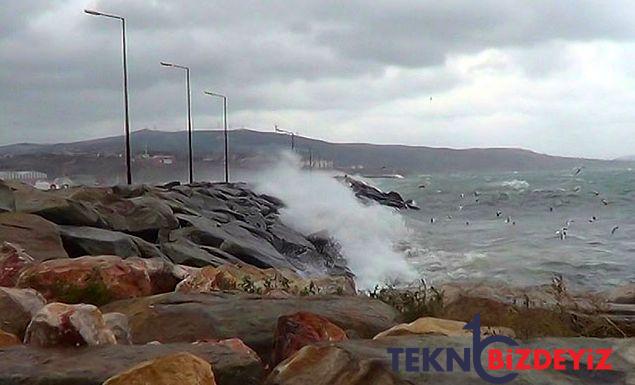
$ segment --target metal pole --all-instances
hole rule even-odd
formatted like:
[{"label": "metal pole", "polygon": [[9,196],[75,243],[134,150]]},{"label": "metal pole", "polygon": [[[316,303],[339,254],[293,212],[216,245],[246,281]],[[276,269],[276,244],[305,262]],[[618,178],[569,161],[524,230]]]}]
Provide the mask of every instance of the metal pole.
[{"label": "metal pole", "polygon": [[190,80],[190,72],[189,67],[186,67],[187,87],[187,96],[188,118],[188,135],[189,157],[189,183],[192,184],[193,182],[193,165],[192,142],[192,130],[191,107],[191,103]]},{"label": "metal pole", "polygon": [[125,116],[124,120],[125,140],[126,173],[126,179],[128,185],[132,184],[131,161],[130,131],[129,114],[128,88],[127,67],[127,50],[126,37],[125,18],[117,15],[109,14],[92,10],[85,9],[84,13],[95,16],[100,16],[120,20],[122,24],[122,46],[123,68],[124,107],[124,112]]},{"label": "metal pole", "polygon": [[128,84],[127,67],[127,56],[126,35],[125,20],[122,16],[121,20],[122,24],[122,38],[123,60],[123,69],[124,91],[125,124],[125,143],[126,165],[126,170],[127,184],[132,185],[131,160],[130,129],[129,120]]},{"label": "metal pole", "polygon": [[293,152],[295,148],[295,143],[294,139],[295,135],[294,133],[291,133],[291,148]]},{"label": "metal pole", "polygon": [[223,108],[224,132],[224,152],[225,158],[224,156],[225,162],[225,183],[229,183],[229,179],[228,156],[228,142],[227,119],[227,97],[223,96],[223,100],[224,104]]}]

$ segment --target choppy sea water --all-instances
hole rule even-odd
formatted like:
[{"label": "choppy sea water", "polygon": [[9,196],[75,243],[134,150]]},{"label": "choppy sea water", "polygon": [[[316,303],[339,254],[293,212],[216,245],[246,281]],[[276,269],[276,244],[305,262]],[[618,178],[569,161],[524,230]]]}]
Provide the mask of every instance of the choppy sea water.
[{"label": "choppy sea water", "polygon": [[[428,282],[434,283],[481,280],[498,281],[515,286],[549,284],[554,274],[561,274],[570,287],[581,290],[600,291],[630,282],[635,282],[635,170],[625,169],[585,170],[576,175],[574,170],[477,174],[422,175],[398,179],[373,179],[368,181],[383,190],[396,190],[406,198],[414,199],[422,210],[403,212],[410,234],[399,246],[406,254],[409,261]],[[555,233],[567,226],[567,235],[564,240]],[[612,233],[615,226],[620,227]]]}]

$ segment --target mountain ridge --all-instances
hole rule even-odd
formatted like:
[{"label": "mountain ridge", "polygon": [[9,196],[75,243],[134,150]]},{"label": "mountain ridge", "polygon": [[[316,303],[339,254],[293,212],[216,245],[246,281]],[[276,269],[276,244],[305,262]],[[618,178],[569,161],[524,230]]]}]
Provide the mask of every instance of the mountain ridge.
[{"label": "mountain ridge", "polygon": [[[445,147],[433,147],[398,144],[346,143],[336,143],[295,135],[295,151],[305,158],[319,159],[332,161],[334,167],[343,170],[364,170],[364,172],[399,173],[481,171],[485,170],[498,171],[532,170],[564,168],[619,165],[621,162],[595,159],[553,156],[522,148],[500,147],[458,149]],[[49,144],[22,143],[0,146],[0,154],[12,157],[28,157],[49,155],[82,156],[99,154],[104,156],[121,154],[124,142],[123,135],[81,141]],[[289,135],[245,129],[236,129],[229,132],[230,159],[235,163],[240,160],[255,158],[269,158],[285,149],[290,149],[291,141]],[[133,132],[131,138],[132,153],[136,156],[146,152],[152,155],[172,155],[180,159],[187,158],[187,131],[163,131],[144,129]],[[223,130],[198,130],[193,132],[194,159],[221,159],[223,150]]]}]

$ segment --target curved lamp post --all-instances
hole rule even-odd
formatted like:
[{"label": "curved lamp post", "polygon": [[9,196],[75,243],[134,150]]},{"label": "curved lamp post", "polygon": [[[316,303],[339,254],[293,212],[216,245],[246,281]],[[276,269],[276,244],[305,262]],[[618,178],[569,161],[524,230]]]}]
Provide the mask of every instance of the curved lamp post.
[{"label": "curved lamp post", "polygon": [[123,17],[116,15],[104,13],[92,10],[85,9],[84,12],[90,15],[99,16],[120,20],[122,28],[122,40],[123,62],[123,78],[124,100],[124,107],[125,119],[124,123],[125,135],[125,146],[126,168],[126,177],[128,185],[132,184],[131,163],[130,133],[129,114],[128,91],[127,66],[125,19]]},{"label": "curved lamp post", "polygon": [[181,69],[186,71],[187,102],[187,118],[188,140],[188,144],[189,150],[188,155],[189,163],[188,161],[189,169],[189,183],[192,184],[193,182],[193,166],[192,143],[192,130],[191,107],[190,77],[190,69],[189,67],[166,62],[159,62],[163,66]]},{"label": "curved lamp post", "polygon": [[210,95],[210,96],[222,98],[223,102],[223,115],[224,137],[224,157],[225,179],[225,183],[229,183],[229,178],[228,155],[228,142],[227,119],[227,97],[221,94],[208,91],[204,91],[204,94]]}]

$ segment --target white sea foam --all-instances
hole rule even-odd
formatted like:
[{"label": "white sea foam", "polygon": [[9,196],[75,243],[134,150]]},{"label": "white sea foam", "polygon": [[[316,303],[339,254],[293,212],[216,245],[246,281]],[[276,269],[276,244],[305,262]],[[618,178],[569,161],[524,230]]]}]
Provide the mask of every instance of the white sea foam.
[{"label": "white sea foam", "polygon": [[504,181],[500,183],[500,186],[508,188],[510,188],[518,190],[523,190],[529,188],[530,184],[526,181],[524,180],[512,179],[514,180]]},{"label": "white sea foam", "polygon": [[403,254],[396,250],[393,245],[408,236],[408,230],[401,215],[393,210],[384,206],[376,205],[366,206],[360,203],[351,190],[336,180],[332,176],[322,172],[301,170],[299,166],[299,159],[294,155],[285,153],[274,167],[259,174],[254,181],[257,191],[273,195],[281,199],[287,205],[281,212],[281,220],[305,234],[325,230],[340,243],[342,252],[347,260],[349,266],[355,274],[358,287],[362,289],[372,288],[376,284],[394,280],[411,281],[417,277],[415,271],[407,262]]}]

